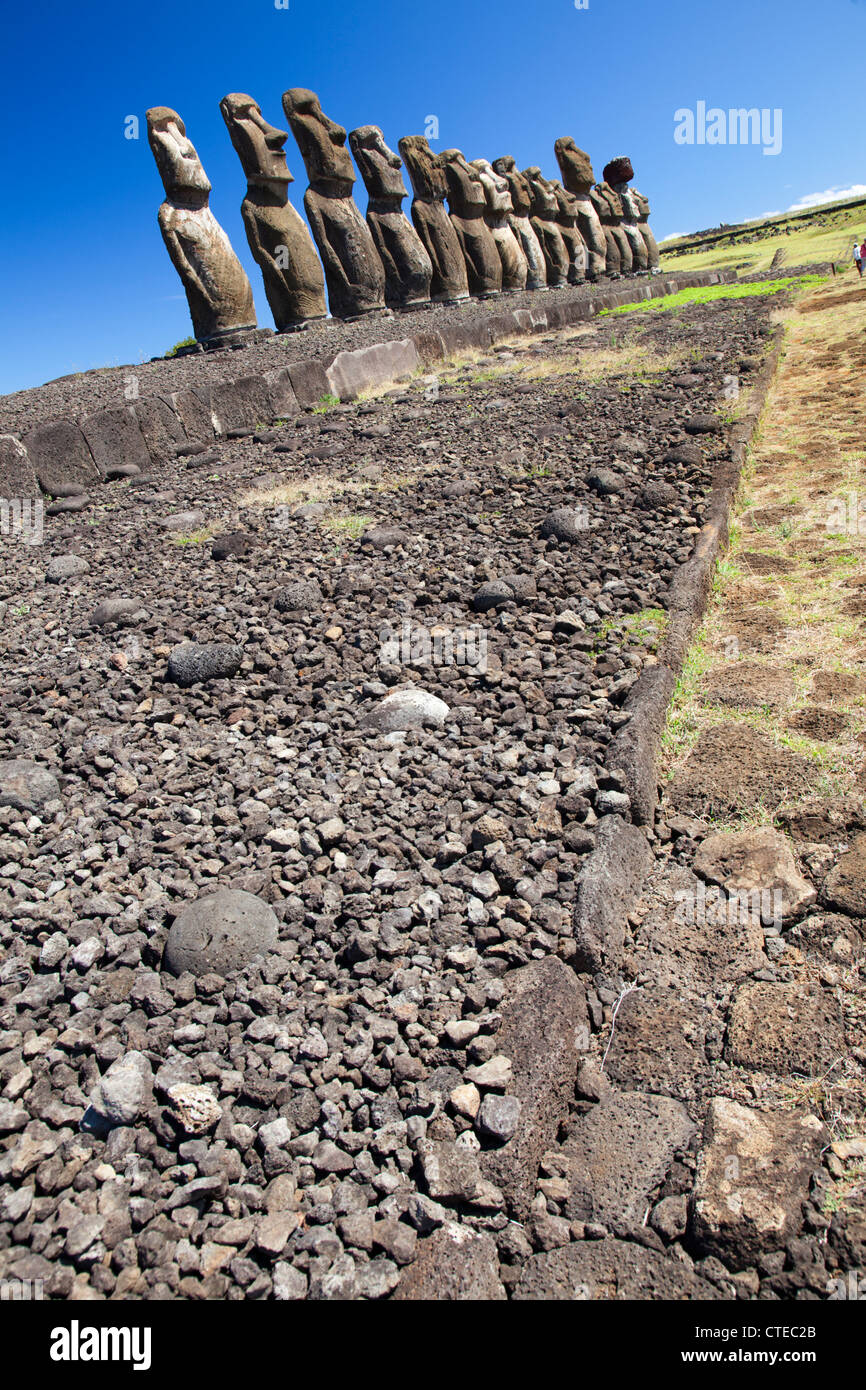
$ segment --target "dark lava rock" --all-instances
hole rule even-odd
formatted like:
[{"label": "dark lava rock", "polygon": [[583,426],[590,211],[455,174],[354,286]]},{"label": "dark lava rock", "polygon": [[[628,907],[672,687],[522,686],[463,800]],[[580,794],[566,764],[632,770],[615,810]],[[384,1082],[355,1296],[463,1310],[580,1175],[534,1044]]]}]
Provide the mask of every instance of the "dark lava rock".
[{"label": "dark lava rock", "polygon": [[301,612],[318,610],[323,601],[323,594],[316,580],[299,580],[291,583],[282,588],[274,598],[274,607],[280,612]]},{"label": "dark lava rock", "polygon": [[199,899],[182,909],[175,919],[169,933],[164,956],[164,966],[176,976],[188,971],[197,977],[215,973],[226,978],[276,947],[278,938],[277,919],[268,904],[252,894],[242,891],[223,890]]},{"label": "dark lava rock", "polygon": [[586,480],[590,488],[601,496],[606,496],[620,493],[624,490],[625,484],[624,479],[612,470],[605,468],[601,468],[591,471]]},{"label": "dark lava rock", "polygon": [[252,536],[245,532],[237,531],[224,534],[215,538],[212,545],[211,554],[213,560],[220,561],[230,558],[242,559],[246,557],[252,549],[254,542]]},{"label": "dark lava rock", "polygon": [[711,434],[721,434],[724,428],[724,422],[717,416],[706,414],[697,414],[684,421],[684,428],[689,435]]},{"label": "dark lava rock", "polygon": [[449,1223],[418,1243],[418,1256],[403,1276],[391,1300],[401,1301],[502,1301],[507,1296],[500,1280],[497,1248],[492,1236],[484,1232],[474,1232],[465,1227]]},{"label": "dark lava rock", "polygon": [[88,573],[90,568],[87,562],[79,556],[71,554],[56,557],[51,560],[46,569],[45,578],[47,583],[56,583]]},{"label": "dark lava rock", "polygon": [[240,668],[243,656],[243,649],[238,644],[224,643],[201,644],[188,642],[176,646],[169,655],[166,679],[183,687],[188,687],[199,682],[234,676]]},{"label": "dark lava rock", "polygon": [[85,493],[78,492],[72,495],[58,499],[46,508],[46,516],[54,516],[69,513],[77,513],[83,511],[89,504],[89,498]]},{"label": "dark lava rock", "polygon": [[714,1286],[675,1260],[631,1242],[607,1238],[601,1241],[584,1241],[536,1255],[527,1261],[513,1296],[517,1301],[580,1300],[669,1300],[710,1301],[721,1297]]},{"label": "dark lava rock", "polygon": [[541,524],[541,536],[571,542],[576,541],[586,535],[588,528],[588,518],[584,510],[563,507],[556,509],[547,515]]},{"label": "dark lava rock", "polygon": [[90,625],[96,627],[101,627],[112,623],[121,626],[128,626],[146,619],[148,614],[138,600],[123,598],[112,598],[103,601],[99,604],[90,617]]},{"label": "dark lava rock", "polygon": [[43,765],[26,759],[0,760],[0,806],[11,806],[27,814],[38,814],[44,804],[58,799],[60,795],[59,783],[53,773]]}]

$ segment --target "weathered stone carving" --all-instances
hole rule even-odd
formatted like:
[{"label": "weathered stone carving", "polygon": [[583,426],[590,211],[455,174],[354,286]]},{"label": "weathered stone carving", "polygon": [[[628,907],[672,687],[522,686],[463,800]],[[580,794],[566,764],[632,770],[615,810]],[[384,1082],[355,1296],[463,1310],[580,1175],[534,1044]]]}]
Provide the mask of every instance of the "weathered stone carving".
[{"label": "weathered stone carving", "polygon": [[353,317],[384,308],[385,273],[369,228],[351,196],[356,174],[346,146],[346,131],[324,115],[316,93],[296,87],[285,92],[282,99],[284,111],[303,158],[310,183],[304,198],[304,205],[324,267],[331,313],[337,317]]},{"label": "weathered stone carving", "polygon": [[[649,208],[648,200],[636,190],[628,187],[629,183],[635,176],[630,158],[623,156],[612,160],[604,169],[604,179],[620,197],[623,209],[623,228],[632,245],[635,268],[657,271],[659,267],[659,252],[655,238],[648,224]],[[637,236],[633,235],[631,228],[636,230]]]},{"label": "weathered stone carving", "polygon": [[587,251],[578,226],[578,209],[574,197],[565,190],[559,182],[554,180],[552,184],[558,205],[558,220],[569,257],[569,266],[568,279],[570,284],[583,284],[586,278]]},{"label": "weathered stone carving", "polygon": [[431,150],[425,137],[411,136],[400,139],[398,146],[411,180],[414,195],[411,211],[413,224],[431,260],[433,271],[431,298],[436,302],[454,302],[469,299],[467,267],[456,232],[445,207],[447,184],[440,158]]},{"label": "weathered stone carving", "polygon": [[532,200],[531,208],[532,212],[531,225],[541,246],[547,266],[547,279],[549,288],[560,288],[567,284],[570,263],[569,255],[558,220],[559,212],[556,195],[552,185],[542,174],[539,166],[531,166],[523,171],[523,177],[527,180]]},{"label": "weathered stone carving", "polygon": [[502,268],[502,291],[520,291],[526,288],[529,267],[521,246],[510,224],[509,215],[513,212],[509,185],[506,179],[495,172],[489,161],[482,159],[471,160],[471,167],[478,171],[485,194],[487,206],[486,220],[495,241]]},{"label": "weathered stone carving", "polygon": [[504,156],[494,161],[492,168],[508,181],[512,210],[508,217],[508,221],[518,240],[527,262],[528,270],[525,289],[530,290],[547,289],[547,268],[542,248],[534,231],[529,216],[532,206],[532,194],[527,179],[518,171],[513,156]]},{"label": "weathered stone carving", "polygon": [[571,137],[562,137],[555,142],[555,151],[565,188],[574,197],[578,218],[577,225],[587,249],[586,279],[594,281],[606,274],[608,254],[607,239],[591,195],[595,179],[589,156],[579,148]]},{"label": "weathered stone carving", "polygon": [[385,272],[385,299],[390,306],[406,308],[429,303],[433,266],[421,240],[402,210],[402,202],[408,195],[403,178],[401,158],[385,145],[382,129],[372,124],[354,129],[349,135],[349,143],[369,196],[367,220]]},{"label": "weathered stone carving", "polygon": [[502,266],[496,244],[486,220],[487,202],[484,188],[478,171],[470,167],[460,150],[452,149],[443,151],[441,158],[446,178],[450,216],[466,262],[470,292],[480,297],[488,297],[500,293],[502,288]]},{"label": "weathered stone carving", "polygon": [[631,245],[622,227],[622,201],[609,184],[602,182],[594,187],[591,196],[598,212],[607,241],[608,249],[607,273],[611,275],[632,273],[633,261]]},{"label": "weathered stone carving", "polygon": [[247,193],[240,207],[250,248],[263,276],[266,294],[278,331],[327,316],[323,271],[306,226],[288,199],[288,186],[293,181],[283,148],[289,134],[267,123],[257,103],[247,94],[230,93],[221,100],[220,109],[247,179]]},{"label": "weathered stone carving", "polygon": [[149,142],[167,195],[159,210],[159,224],[169,255],[183,283],[196,338],[209,346],[218,346],[220,341],[257,326],[251,286],[226,234],[208,207],[211,185],[178,113],[168,107],[153,107],[146,114]]}]

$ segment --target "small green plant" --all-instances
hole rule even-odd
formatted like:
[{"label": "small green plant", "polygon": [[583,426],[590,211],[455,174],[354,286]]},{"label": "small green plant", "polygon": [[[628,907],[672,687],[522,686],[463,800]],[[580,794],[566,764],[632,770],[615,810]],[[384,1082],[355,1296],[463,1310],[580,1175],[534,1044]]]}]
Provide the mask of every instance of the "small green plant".
[{"label": "small green plant", "polygon": [[176,356],[179,349],[194,346],[197,340],[193,337],[187,337],[173,345],[164,355],[167,358],[172,358]]},{"label": "small green plant", "polygon": [[340,397],[326,392],[313,407],[313,413],[318,414],[324,414],[340,405]]},{"label": "small green plant", "polygon": [[177,546],[183,546],[200,545],[205,543],[213,538],[213,532],[211,528],[206,527],[193,532],[185,534],[178,534],[172,537],[172,543]]},{"label": "small green plant", "polygon": [[322,523],[327,529],[344,534],[354,539],[358,539],[373,519],[371,516],[356,514],[349,514],[341,516],[331,516],[324,519]]}]

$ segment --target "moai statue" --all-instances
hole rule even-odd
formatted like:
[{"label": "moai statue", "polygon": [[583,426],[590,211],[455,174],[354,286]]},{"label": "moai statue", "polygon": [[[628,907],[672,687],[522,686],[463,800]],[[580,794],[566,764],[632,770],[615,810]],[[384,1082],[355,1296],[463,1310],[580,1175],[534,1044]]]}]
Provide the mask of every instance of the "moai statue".
[{"label": "moai statue", "polygon": [[434,302],[454,303],[469,300],[469,291],[466,263],[454,228],[445,207],[447,185],[440,159],[431,149],[426,138],[420,135],[401,138],[398,146],[411,180],[414,195],[411,211],[413,224],[431,260],[433,271],[430,296]]},{"label": "moai statue", "polygon": [[560,288],[567,285],[570,261],[569,255],[558,220],[559,210],[555,192],[551,184],[542,174],[539,166],[532,166],[523,171],[523,177],[527,182],[531,196],[531,224],[542,249],[547,267],[547,282],[549,288]]},{"label": "moai statue", "polygon": [[542,248],[532,226],[529,215],[532,207],[532,195],[527,179],[518,171],[513,157],[505,156],[493,161],[493,169],[507,180],[511,197],[512,211],[508,216],[509,223],[522,249],[528,265],[526,290],[547,289],[547,267]]},{"label": "moai statue", "polygon": [[602,182],[594,187],[591,196],[598,213],[606,237],[608,250],[607,272],[610,276],[631,274],[633,267],[633,261],[631,245],[622,227],[622,204],[619,197],[609,184]]},{"label": "moai statue", "polygon": [[480,174],[468,165],[461,151],[451,149],[442,152],[441,158],[446,177],[450,217],[466,262],[470,292],[474,295],[485,298],[499,294],[502,289],[502,266],[496,244],[486,220],[487,202]]},{"label": "moai statue", "polygon": [[220,109],[247,179],[247,193],[240,206],[249,245],[263,276],[266,294],[278,331],[284,331],[327,316],[324,275],[307,227],[288,199],[288,186],[293,181],[283,148],[289,134],[267,123],[257,103],[247,94],[230,93],[221,100]]},{"label": "moai statue", "polygon": [[594,172],[588,155],[578,147],[572,137],[562,137],[555,142],[555,151],[565,188],[574,198],[578,216],[578,229],[587,248],[587,263],[586,278],[594,282],[605,275],[608,256],[607,240],[596,207],[591,197],[594,183]]},{"label": "moai statue", "polygon": [[586,278],[587,251],[578,226],[578,210],[573,196],[564,189],[559,181],[553,180],[552,185],[558,205],[558,219],[561,233],[569,255],[569,265],[568,280],[570,284],[583,284]]},{"label": "moai statue", "polygon": [[509,222],[509,214],[513,211],[508,181],[495,172],[491,164],[482,158],[471,161],[471,167],[479,172],[487,204],[486,221],[496,244],[502,267],[502,289],[508,292],[525,290],[529,267],[521,246]]},{"label": "moai statue", "polygon": [[369,228],[352,197],[355,176],[344,129],[326,117],[314,92],[296,87],[284,93],[282,99],[284,111],[303,158],[310,183],[304,198],[304,206],[323,262],[331,312],[335,317],[349,318],[384,309],[385,273]]},{"label": "moai statue", "polygon": [[411,308],[429,303],[433,266],[421,240],[402,210],[402,202],[408,195],[403,178],[401,158],[386,146],[381,128],[368,124],[349,133],[349,143],[369,196],[367,221],[385,271],[385,296],[387,305],[397,308]]},{"label": "moai statue", "polygon": [[160,230],[172,261],[184,285],[196,339],[208,347],[217,347],[239,333],[251,331],[257,326],[251,286],[226,234],[209,209],[210,183],[178,113],[167,107],[154,107],[146,112],[149,143],[167,194],[158,214]]},{"label": "moai statue", "polygon": [[633,167],[629,158],[624,156],[615,159],[606,166],[603,172],[604,179],[620,197],[623,209],[623,229],[631,242],[635,269],[659,270],[659,252],[655,238],[648,224],[649,204],[645,196],[627,186],[634,177]]}]

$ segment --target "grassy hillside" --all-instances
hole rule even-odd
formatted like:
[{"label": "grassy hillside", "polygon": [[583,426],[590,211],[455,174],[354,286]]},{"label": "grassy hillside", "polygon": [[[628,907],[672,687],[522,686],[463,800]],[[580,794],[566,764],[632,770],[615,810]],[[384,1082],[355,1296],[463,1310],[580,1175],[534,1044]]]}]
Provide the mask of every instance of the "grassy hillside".
[{"label": "grassy hillside", "polygon": [[776,251],[783,250],[786,264],[799,265],[823,261],[835,261],[841,270],[853,265],[851,252],[855,238],[861,242],[866,236],[866,205],[862,199],[854,203],[826,206],[814,209],[810,214],[733,227],[719,240],[719,228],[701,238],[681,238],[660,246],[662,268],[669,272],[721,267],[735,268],[742,272],[757,272],[769,269]]}]

